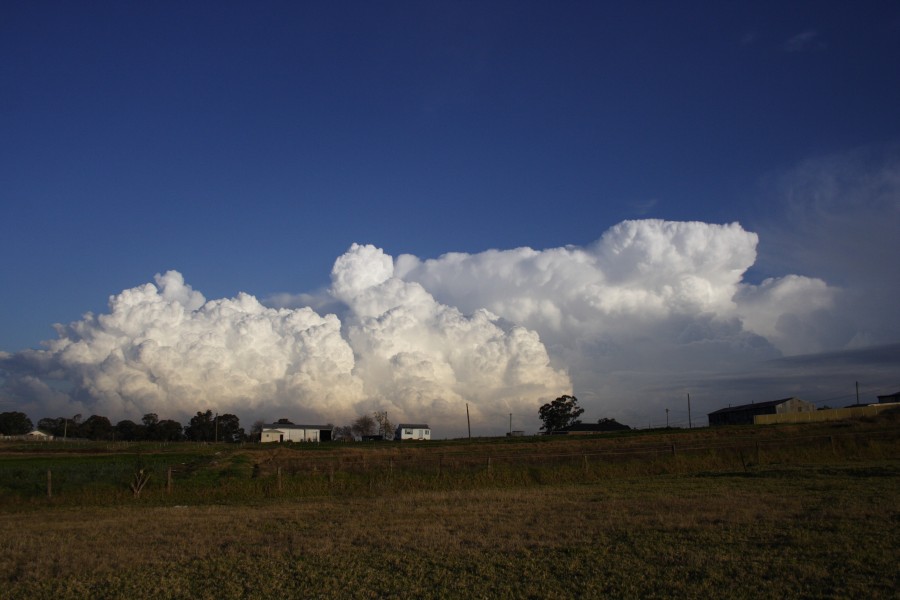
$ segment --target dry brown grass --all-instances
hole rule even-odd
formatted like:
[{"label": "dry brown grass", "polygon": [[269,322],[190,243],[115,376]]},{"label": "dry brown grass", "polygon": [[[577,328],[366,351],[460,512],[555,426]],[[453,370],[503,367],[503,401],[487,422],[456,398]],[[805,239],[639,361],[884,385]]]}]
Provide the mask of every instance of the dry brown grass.
[{"label": "dry brown grass", "polygon": [[0,515],[0,577],[4,598],[136,598],[433,597],[538,598],[805,597],[890,598],[899,584],[895,560],[900,544],[900,465],[896,460],[829,466],[813,466],[680,476],[665,475],[513,489],[474,489],[348,497],[282,498],[257,506],[123,506],[88,508],[52,507]]}]

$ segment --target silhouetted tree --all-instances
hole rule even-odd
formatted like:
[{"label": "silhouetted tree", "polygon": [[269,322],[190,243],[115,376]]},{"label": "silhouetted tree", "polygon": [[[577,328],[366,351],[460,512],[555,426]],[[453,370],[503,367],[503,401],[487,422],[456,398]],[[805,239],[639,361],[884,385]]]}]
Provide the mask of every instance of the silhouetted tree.
[{"label": "silhouetted tree", "polygon": [[155,439],[161,441],[180,441],[184,438],[183,427],[179,422],[169,419],[160,420],[156,425],[155,432]]},{"label": "silhouetted tree", "polygon": [[85,438],[92,440],[106,440],[112,438],[113,428],[108,418],[104,416],[92,415],[79,426],[79,436]]},{"label": "silhouetted tree", "polygon": [[585,410],[578,406],[577,398],[568,395],[564,395],[540,407],[539,412],[539,417],[543,423],[541,430],[550,433],[581,422],[578,418]]},{"label": "silhouetted tree", "polygon": [[261,434],[265,424],[263,420],[257,420],[252,424],[249,436],[249,440],[255,442],[259,442],[261,439]]},{"label": "silhouetted tree", "polygon": [[375,421],[377,425],[378,434],[383,436],[385,440],[392,440],[394,436],[394,428],[389,419],[386,411],[376,411],[373,415]]},{"label": "silhouetted tree", "polygon": [[244,429],[240,427],[239,419],[236,415],[230,414],[218,415],[216,428],[218,440],[230,443],[238,443],[244,441],[246,437]]},{"label": "silhouetted tree", "polygon": [[0,413],[0,435],[23,435],[32,431],[34,427],[32,422],[25,413],[14,411]]},{"label": "silhouetted tree", "polygon": [[46,417],[39,420],[37,427],[40,430],[50,434],[56,437],[63,437],[65,430],[65,419],[61,417],[53,418],[46,418]]},{"label": "silhouetted tree", "polygon": [[351,426],[353,434],[360,438],[364,436],[373,435],[376,430],[376,421],[370,414],[364,414],[356,419]]},{"label": "silhouetted tree", "polygon": [[351,442],[356,440],[354,435],[352,426],[348,425],[346,426],[338,426],[333,429],[333,440],[338,441]]},{"label": "silhouetted tree", "polygon": [[142,439],[143,427],[130,420],[123,420],[116,423],[114,430],[116,439],[123,441],[137,441]]},{"label": "silhouetted tree", "polygon": [[148,413],[143,416],[141,420],[143,431],[143,438],[149,440],[157,440],[157,428],[159,421],[158,415],[155,413]]},{"label": "silhouetted tree", "polygon": [[215,428],[215,418],[211,410],[203,412],[198,411],[195,416],[191,418],[189,424],[185,427],[184,432],[187,439],[191,441],[214,441],[216,433]]}]

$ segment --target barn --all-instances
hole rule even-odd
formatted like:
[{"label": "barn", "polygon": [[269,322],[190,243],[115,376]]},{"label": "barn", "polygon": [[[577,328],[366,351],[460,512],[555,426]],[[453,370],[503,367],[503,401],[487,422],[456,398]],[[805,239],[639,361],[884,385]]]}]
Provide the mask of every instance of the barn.
[{"label": "barn", "polygon": [[333,425],[307,425],[279,422],[271,424],[264,424],[261,431],[260,440],[261,443],[297,442],[323,442],[332,440]]},{"label": "barn", "polygon": [[754,416],[761,415],[813,412],[817,409],[815,405],[795,397],[791,397],[779,400],[747,404],[725,408],[708,413],[709,425],[713,426],[747,424],[754,424]]}]

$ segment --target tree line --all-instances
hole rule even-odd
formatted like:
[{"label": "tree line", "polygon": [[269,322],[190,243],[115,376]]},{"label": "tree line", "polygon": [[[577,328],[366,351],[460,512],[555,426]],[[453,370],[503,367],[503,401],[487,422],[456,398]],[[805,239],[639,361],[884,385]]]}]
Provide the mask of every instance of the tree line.
[{"label": "tree line", "polygon": [[377,411],[371,414],[365,414],[361,415],[350,424],[342,426],[338,426],[333,429],[333,439],[337,441],[351,441],[375,439],[392,440],[394,437],[394,427],[389,419],[386,411]]},{"label": "tree line", "polygon": [[[112,424],[106,416],[92,415],[84,420],[80,414],[69,417],[43,418],[38,421],[37,429],[57,438],[86,439],[96,441],[198,441],[208,442],[221,441],[232,443],[247,441],[249,437],[241,426],[238,416],[231,414],[217,415],[209,410],[197,412],[186,426],[172,419],[160,419],[156,413],[146,413],[138,423],[128,419]],[[0,435],[25,435],[35,429],[33,422],[22,412],[15,411],[0,413]]]}]

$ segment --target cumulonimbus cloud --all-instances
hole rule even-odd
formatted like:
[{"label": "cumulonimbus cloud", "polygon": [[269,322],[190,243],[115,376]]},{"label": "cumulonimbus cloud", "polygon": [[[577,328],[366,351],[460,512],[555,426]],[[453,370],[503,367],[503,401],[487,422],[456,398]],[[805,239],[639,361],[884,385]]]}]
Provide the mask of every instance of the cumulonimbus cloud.
[{"label": "cumulonimbus cloud", "polygon": [[147,412],[182,418],[207,407],[252,419],[286,417],[340,423],[368,410],[387,410],[394,420],[423,420],[449,434],[462,433],[467,411],[482,430],[504,430],[510,413],[517,415],[516,427],[537,428],[537,407],[546,400],[575,391],[595,417],[610,416],[626,420],[677,391],[666,389],[666,381],[679,381],[786,355],[823,350],[822,322],[832,318],[840,290],[819,279],[790,274],[753,285],[744,276],[756,260],[759,238],[739,225],[645,220],[620,222],[591,245],[545,249],[491,250],[476,254],[450,253],[427,261],[407,254],[393,258],[375,246],[355,244],[335,262],[328,291],[302,297],[340,310],[325,315],[281,297],[281,308],[266,307],[251,295],[208,301],[174,270],[157,276],[155,281],[111,297],[108,312],[58,327],[58,337],[44,348],[0,357],[5,376],[2,393],[33,410],[57,410],[66,399],[84,410],[119,418],[133,418]]}]

